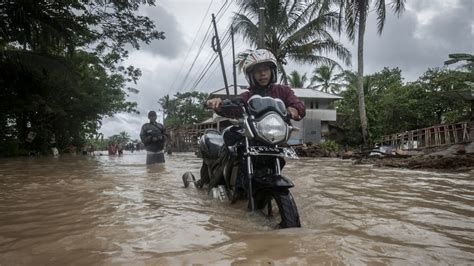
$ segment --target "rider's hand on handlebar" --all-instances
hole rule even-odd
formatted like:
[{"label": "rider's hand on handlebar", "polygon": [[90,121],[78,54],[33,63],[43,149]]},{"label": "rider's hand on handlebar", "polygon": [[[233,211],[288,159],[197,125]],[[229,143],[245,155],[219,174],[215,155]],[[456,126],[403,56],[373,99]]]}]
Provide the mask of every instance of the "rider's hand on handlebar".
[{"label": "rider's hand on handlebar", "polygon": [[301,118],[297,110],[298,109],[296,109],[292,107],[287,107],[287,110],[290,115],[293,120],[297,121],[301,120]]},{"label": "rider's hand on handlebar", "polygon": [[206,103],[206,107],[211,109],[215,109],[214,110],[218,108],[222,103],[222,99],[220,98],[213,98],[209,100]]}]

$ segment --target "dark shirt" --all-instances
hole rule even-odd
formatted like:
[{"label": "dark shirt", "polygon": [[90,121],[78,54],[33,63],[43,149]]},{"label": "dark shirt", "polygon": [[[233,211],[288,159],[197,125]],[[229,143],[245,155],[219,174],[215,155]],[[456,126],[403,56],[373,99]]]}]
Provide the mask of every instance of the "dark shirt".
[{"label": "dark shirt", "polygon": [[249,88],[249,91],[245,92],[240,95],[244,101],[248,101],[249,98],[256,94],[263,96],[269,96],[269,97],[281,99],[284,103],[286,107],[292,107],[296,109],[301,118],[305,117],[306,112],[305,111],[305,107],[303,102],[299,100],[299,98],[295,96],[293,90],[289,86],[276,84],[272,84],[267,88]]},{"label": "dark shirt", "polygon": [[[162,124],[155,122],[151,123],[147,123],[143,125],[141,130],[140,137],[147,151],[154,152],[162,151],[164,148],[167,134],[165,128]],[[153,137],[157,137],[155,141],[153,141]]]}]

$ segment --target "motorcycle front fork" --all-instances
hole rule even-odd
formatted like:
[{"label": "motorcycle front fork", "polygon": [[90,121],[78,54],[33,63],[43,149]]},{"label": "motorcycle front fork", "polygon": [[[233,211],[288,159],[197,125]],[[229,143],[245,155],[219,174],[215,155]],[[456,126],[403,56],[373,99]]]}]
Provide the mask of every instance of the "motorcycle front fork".
[{"label": "motorcycle front fork", "polygon": [[[249,193],[250,209],[253,213],[255,210],[255,201],[253,191],[252,180],[254,172],[252,160],[251,156],[249,154],[249,148],[248,150],[249,144],[248,139],[246,139],[246,144],[247,156],[246,160],[247,166],[247,174],[249,185]],[[275,157],[275,162],[276,160],[275,167],[275,172],[277,175],[281,175],[281,170],[280,161],[278,157]],[[271,202],[269,202],[269,204],[268,208],[271,208]]]}]

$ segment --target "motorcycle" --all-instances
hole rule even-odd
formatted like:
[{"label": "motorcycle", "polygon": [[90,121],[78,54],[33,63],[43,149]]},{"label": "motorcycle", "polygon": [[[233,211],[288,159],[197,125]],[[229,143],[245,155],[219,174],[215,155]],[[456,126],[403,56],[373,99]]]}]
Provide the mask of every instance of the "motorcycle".
[{"label": "motorcycle", "polygon": [[279,147],[287,142],[292,131],[297,129],[292,126],[284,103],[279,99],[254,95],[246,103],[239,98],[231,100],[225,100],[215,112],[219,115],[233,120],[235,124],[224,129],[222,133],[216,130],[207,130],[200,139],[198,152],[203,161],[200,171],[201,179],[196,181],[192,173],[188,172],[183,175],[184,186],[187,187],[191,181],[199,188],[208,185],[209,193],[223,200],[229,200],[233,203],[240,199],[248,199],[248,209],[252,211],[259,210],[266,216],[280,220],[278,224],[281,228],[300,227],[300,220],[296,204],[290,190],[294,185],[292,181],[280,173],[285,163],[284,158],[298,159],[295,151],[290,147]]}]

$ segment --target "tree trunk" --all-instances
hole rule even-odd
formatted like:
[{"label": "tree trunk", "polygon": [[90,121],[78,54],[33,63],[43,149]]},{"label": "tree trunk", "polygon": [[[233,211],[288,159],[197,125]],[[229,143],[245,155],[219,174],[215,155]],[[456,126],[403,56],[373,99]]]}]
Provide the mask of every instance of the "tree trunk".
[{"label": "tree trunk", "polygon": [[364,90],[363,86],[364,70],[363,54],[364,44],[364,38],[366,22],[366,5],[364,0],[359,1],[360,7],[360,14],[358,34],[358,75],[357,86],[359,105],[359,110],[361,125],[363,141],[363,147],[366,148],[368,147],[368,141],[369,137],[368,130],[368,125],[366,113],[365,100]]},{"label": "tree trunk", "polygon": [[470,121],[473,122],[474,122],[474,99],[471,99],[471,114]]},{"label": "tree trunk", "polygon": [[282,74],[282,78],[281,82],[282,81],[284,85],[288,85],[288,81],[286,71],[284,69],[283,64],[280,64],[280,69]]},{"label": "tree trunk", "polygon": [[265,34],[265,4],[263,0],[259,0],[258,2],[259,10],[259,17],[258,40],[258,48],[260,49],[264,49],[265,47],[265,42],[264,38]]}]

